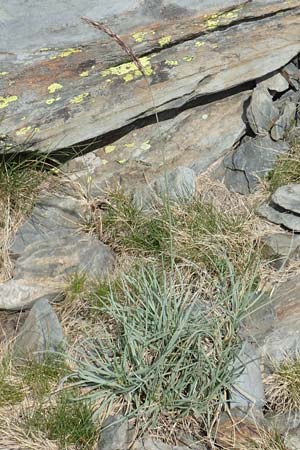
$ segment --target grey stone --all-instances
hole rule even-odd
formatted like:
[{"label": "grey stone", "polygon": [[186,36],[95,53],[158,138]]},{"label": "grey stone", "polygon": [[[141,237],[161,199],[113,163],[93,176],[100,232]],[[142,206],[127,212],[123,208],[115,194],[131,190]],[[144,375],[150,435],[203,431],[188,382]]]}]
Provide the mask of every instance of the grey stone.
[{"label": "grey stone", "polygon": [[270,205],[268,204],[263,204],[257,209],[257,213],[264,218],[275,224],[281,225],[286,228],[292,231],[296,232],[300,232],[300,217],[295,215],[288,212],[283,212],[279,211]]},{"label": "grey stone", "polygon": [[300,427],[299,427],[295,429],[287,432],[284,438],[284,442],[287,448],[287,450],[300,450]]},{"label": "grey stone", "polygon": [[46,296],[51,300],[60,301],[63,297],[62,287],[51,283],[44,284],[46,283],[39,284],[31,280],[25,279],[12,279],[4,283],[0,284],[0,309],[9,310],[22,310],[31,307],[33,303],[42,297]]},{"label": "grey stone", "polygon": [[270,428],[277,430],[281,434],[285,434],[292,430],[297,429],[300,425],[300,413],[291,411],[283,414],[266,413],[265,418]]},{"label": "grey stone", "polygon": [[247,410],[253,407],[262,408],[265,403],[264,387],[263,385],[260,364],[260,355],[256,348],[248,342],[246,342],[240,354],[235,363],[236,369],[242,370],[242,371],[231,390],[230,408],[239,408]]},{"label": "grey stone", "polygon": [[279,269],[286,265],[291,260],[300,258],[300,236],[296,234],[290,233],[273,233],[273,234],[264,236],[262,239],[262,248],[264,256],[270,259],[272,264],[275,268]]},{"label": "grey stone", "polygon": [[83,272],[89,277],[94,278],[102,276],[112,269],[114,264],[114,255],[110,248],[99,241],[96,237],[80,233],[62,238],[54,238],[49,242],[36,242],[26,247],[23,253],[16,261],[14,275],[15,279],[27,279],[35,281],[40,284],[44,281],[46,286],[48,281],[57,283],[61,285],[66,281],[67,276],[77,272]]},{"label": "grey stone", "polygon": [[128,420],[121,415],[114,416],[110,416],[103,422],[101,435],[97,446],[97,450],[128,450],[130,444],[133,436],[129,426]]},{"label": "grey stone", "polygon": [[296,276],[280,284],[275,288],[271,296],[266,302],[272,309],[274,315],[269,315],[268,322],[268,326],[266,326],[263,309],[256,315],[252,326],[250,321],[247,330],[250,337],[254,339],[262,357],[268,367],[270,357],[278,361],[282,361],[288,354],[291,358],[300,352],[300,278]]},{"label": "grey stone", "polygon": [[279,187],[272,195],[272,201],[279,206],[284,209],[300,215],[300,184],[290,184],[283,186]]},{"label": "grey stone", "polygon": [[289,89],[289,84],[287,80],[279,73],[267,78],[258,84],[259,87],[267,88],[271,91],[273,91],[281,93]]},{"label": "grey stone", "polygon": [[39,300],[34,304],[19,333],[14,345],[14,355],[17,357],[28,357],[40,360],[44,359],[46,352],[55,352],[61,350],[63,346],[64,337],[62,328],[55,312],[49,303],[47,297]]},{"label": "grey stone", "polygon": [[133,196],[133,200],[137,207],[146,208],[150,208],[157,202],[168,198],[172,202],[184,202],[190,200],[194,195],[196,191],[196,175],[194,171],[187,167],[183,167],[179,166],[174,171],[170,171],[156,179],[149,185],[140,190],[136,191]]},{"label": "grey stone", "polygon": [[53,194],[40,198],[34,208],[30,217],[20,228],[17,232],[13,243],[10,249],[11,254],[15,258],[22,254],[27,246],[36,242],[48,242],[58,237],[63,238],[75,233],[79,229],[85,209],[81,201],[73,197],[66,195]]},{"label": "grey stone", "polygon": [[[268,136],[258,136],[254,138],[247,137],[241,141],[241,145],[236,149],[230,157],[225,158],[224,163],[225,167],[227,168],[224,181],[226,185],[231,191],[243,194],[247,194],[255,191],[259,183],[259,179],[264,177],[274,168],[277,158],[281,155],[289,151],[289,145],[284,142],[275,142]],[[231,173],[235,170],[235,174]]]},{"label": "grey stone", "polygon": [[277,141],[284,138],[287,134],[290,129],[295,125],[296,121],[296,114],[297,108],[296,104],[291,102],[287,102],[284,107],[284,109],[283,113],[276,122],[274,126],[272,127],[271,132],[271,137],[276,141]]},{"label": "grey stone", "polygon": [[260,86],[255,88],[252,95],[250,104],[247,110],[247,117],[251,128],[255,134],[262,135],[266,135],[270,130],[278,118],[280,114],[279,109],[275,106],[273,102],[272,97],[266,88]]}]

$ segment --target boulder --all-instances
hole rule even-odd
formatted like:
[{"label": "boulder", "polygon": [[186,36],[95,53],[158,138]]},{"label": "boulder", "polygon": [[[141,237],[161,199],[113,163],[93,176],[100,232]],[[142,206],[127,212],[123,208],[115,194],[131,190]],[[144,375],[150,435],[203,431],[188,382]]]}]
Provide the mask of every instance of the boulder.
[{"label": "boulder", "polygon": [[300,232],[300,217],[296,215],[292,214],[285,210],[279,210],[275,204],[263,204],[257,209],[257,213],[262,217],[275,224],[281,225],[285,228],[294,232]]},{"label": "boulder", "polygon": [[63,331],[57,316],[46,297],[45,297],[35,302],[17,336],[14,346],[14,357],[28,357],[33,358],[39,361],[43,360],[47,354],[61,350],[64,344],[64,338]]},{"label": "boulder", "polygon": [[[231,154],[224,159],[224,165],[226,169],[225,176],[225,185],[231,190],[243,194],[253,193],[259,183],[259,179],[265,177],[274,168],[277,158],[281,155],[289,151],[289,145],[284,142],[275,142],[268,136],[258,136],[254,138],[247,137],[243,139],[240,146]],[[233,171],[237,173],[232,174]]]},{"label": "boulder", "polygon": [[[300,52],[299,33],[300,13],[299,0],[270,0],[250,2],[246,0],[205,0],[200,2],[195,0],[153,1],[148,0],[104,1],[99,4],[93,0],[74,0],[71,4],[51,0],[39,11],[34,0],[11,0],[2,7],[1,21],[4,31],[0,46],[1,69],[0,82],[0,107],[3,114],[0,123],[0,133],[4,141],[13,144],[4,146],[2,151],[30,151],[36,149],[47,153],[57,149],[64,148],[127,126],[142,118],[153,115],[153,111],[172,111],[199,97],[208,103],[220,94],[230,96],[236,87],[261,78],[280,69],[292,60]],[[148,83],[126,52],[104,33],[89,26],[81,20],[82,16],[101,21],[112,28],[139,58]],[[275,112],[271,107],[269,116],[259,128],[264,130]],[[295,76],[289,78],[294,82]]]},{"label": "boulder", "polygon": [[287,134],[290,129],[295,125],[296,121],[296,117],[297,105],[292,102],[287,102],[284,107],[283,112],[274,125],[271,130],[271,136],[273,140],[277,141],[284,138]]}]

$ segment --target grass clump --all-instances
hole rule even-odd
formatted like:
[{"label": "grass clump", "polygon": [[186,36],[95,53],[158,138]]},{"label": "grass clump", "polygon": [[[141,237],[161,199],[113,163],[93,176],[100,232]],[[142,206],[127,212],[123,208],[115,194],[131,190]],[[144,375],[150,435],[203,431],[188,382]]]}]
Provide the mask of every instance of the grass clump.
[{"label": "grass clump", "polygon": [[78,360],[75,375],[78,380],[78,385],[89,390],[83,397],[97,402],[99,415],[105,414],[115,407],[123,409],[128,418],[136,418],[142,428],[155,428],[164,422],[162,418],[175,422],[194,417],[201,423],[210,421],[217,408],[226,401],[226,392],[236,376],[233,363],[241,345],[238,333],[239,325],[248,308],[249,296],[231,273],[231,279],[221,279],[219,285],[214,286],[213,294],[210,298],[200,287],[192,283],[187,273],[176,267],[171,273],[161,271],[150,265],[147,269],[142,267],[134,276],[124,275],[120,281],[120,289],[116,292],[112,289],[109,296],[109,304],[104,311],[114,321],[113,331],[104,338],[90,344],[86,342]]},{"label": "grass clump", "polygon": [[79,401],[74,399],[77,393],[65,392],[60,393],[56,400],[46,407],[40,404],[26,420],[26,424],[28,431],[39,431],[43,433],[47,439],[55,441],[59,444],[59,448],[66,449],[71,445],[75,445],[75,448],[79,450],[89,450],[93,448],[97,436],[96,432],[97,430],[92,418],[92,410],[90,406],[87,402]]},{"label": "grass clump", "polygon": [[24,393],[22,389],[22,386],[14,381],[8,381],[4,376],[0,375],[0,408],[5,407],[9,405],[14,405],[21,402],[24,398]]},{"label": "grass clump", "polygon": [[292,143],[292,147],[291,152],[278,158],[274,170],[270,174],[268,178],[269,189],[272,193],[278,188],[285,185],[293,183],[300,183],[300,142],[298,141]]},{"label": "grass clump", "polygon": [[273,373],[267,377],[265,381],[266,389],[266,398],[271,409],[279,413],[285,413],[289,412],[300,411],[300,355],[293,357],[288,356],[281,362],[272,361]]},{"label": "grass clump", "polygon": [[224,210],[204,201],[199,194],[192,200],[183,204],[173,204],[168,207],[161,205],[157,205],[156,209],[149,214],[144,212],[136,207],[129,197],[118,191],[111,195],[105,211],[101,217],[102,239],[118,251],[134,257],[157,258],[163,255],[165,262],[174,260],[178,263],[190,261],[203,266],[212,271],[217,271],[225,267],[227,258],[233,263],[237,271],[241,273],[247,269],[251,255],[259,257],[258,250],[254,248],[254,241],[249,233],[254,214],[248,210]]}]

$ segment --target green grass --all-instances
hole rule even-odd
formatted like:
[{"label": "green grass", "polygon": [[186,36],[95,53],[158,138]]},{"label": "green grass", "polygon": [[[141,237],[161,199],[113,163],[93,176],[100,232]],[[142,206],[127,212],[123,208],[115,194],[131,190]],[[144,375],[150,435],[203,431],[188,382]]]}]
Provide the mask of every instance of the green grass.
[{"label": "green grass", "polygon": [[52,355],[50,354],[45,356],[44,360],[40,362],[33,360],[26,361],[24,365],[19,367],[23,382],[30,390],[34,397],[39,399],[50,393],[54,386],[67,372],[67,367],[64,360],[57,355]]},{"label": "green grass", "polygon": [[171,273],[160,271],[150,265],[148,269],[142,268],[132,276],[125,275],[121,278],[119,291],[111,290],[108,305],[104,311],[114,322],[115,334],[95,343],[85,343],[74,374],[80,386],[89,388],[85,398],[99,401],[98,414],[107,413],[113,404],[123,405],[128,417],[135,417],[141,427],[154,427],[160,423],[160,419],[166,416],[175,422],[179,420],[193,417],[200,421],[209,421],[220,404],[225,401],[226,392],[236,376],[233,364],[241,343],[238,333],[241,320],[247,313],[250,302],[250,291],[245,291],[240,281],[236,280],[232,271],[228,279],[221,278],[218,285],[214,286],[210,297],[198,286],[193,284],[186,273],[177,268]]},{"label": "green grass", "polygon": [[71,445],[75,445],[76,450],[92,450],[97,436],[96,432],[97,430],[92,418],[92,410],[88,402],[74,400],[74,396],[78,396],[76,392],[70,392],[66,391],[61,393],[57,396],[56,401],[46,407],[41,404],[31,413],[27,414],[26,425],[28,432],[33,431],[39,431],[43,433],[47,439],[55,441],[58,443],[61,450],[67,449]]},{"label": "green grass", "polygon": [[252,211],[224,211],[202,200],[200,196],[196,196],[192,201],[179,205],[172,204],[170,208],[159,206],[150,215],[136,208],[129,197],[119,191],[111,194],[110,201],[101,219],[103,233],[101,237],[106,243],[114,247],[117,252],[125,253],[131,256],[145,258],[159,258],[163,255],[165,263],[175,260],[180,263],[187,261],[192,261],[203,266],[212,271],[218,271],[226,266],[226,260],[229,258],[237,270],[241,272],[247,269],[252,256],[255,258],[260,256],[258,250],[254,248],[254,240],[251,241],[251,221],[254,216]]},{"label": "green grass", "polygon": [[0,408],[5,406],[14,405],[21,402],[24,398],[24,393],[22,389],[22,385],[18,383],[15,381],[9,381],[2,375],[4,374],[0,374]]},{"label": "green grass", "polygon": [[278,188],[284,185],[295,183],[300,183],[300,142],[294,142],[292,145],[292,149],[290,153],[281,157],[277,159],[276,165],[273,171],[269,174],[268,180],[269,189],[272,193]]}]

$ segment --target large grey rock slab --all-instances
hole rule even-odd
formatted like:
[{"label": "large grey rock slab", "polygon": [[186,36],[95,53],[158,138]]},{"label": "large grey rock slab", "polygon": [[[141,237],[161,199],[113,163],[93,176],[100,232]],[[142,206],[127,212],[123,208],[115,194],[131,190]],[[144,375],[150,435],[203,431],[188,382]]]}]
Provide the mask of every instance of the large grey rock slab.
[{"label": "large grey rock slab", "polygon": [[40,284],[29,279],[12,279],[4,283],[0,284],[0,309],[9,310],[22,310],[31,307],[34,302],[46,295],[48,299],[57,301],[62,299],[63,297],[61,286],[55,285],[54,283]]},{"label": "large grey rock slab", "polygon": [[[4,113],[0,123],[0,134],[8,141],[18,144],[24,144],[23,150],[38,149],[47,152],[72,145],[123,127],[142,117],[153,115],[154,110],[163,111],[180,107],[194,98],[207,96],[228,90],[249,81],[258,79],[283,67],[300,51],[299,29],[300,11],[298,0],[286,2],[270,0],[249,2],[245,0],[218,0],[214,2],[190,0],[170,2],[163,0],[157,2],[132,0],[99,3],[94,0],[83,2],[75,1],[69,4],[52,0],[38,12],[35,1],[14,0],[2,6],[1,22],[5,29],[1,43],[0,109]],[[82,14],[96,20],[105,20],[139,56],[152,90],[152,96],[141,73],[119,46],[105,35],[80,22]],[[24,11],[27,19],[23,18]]]},{"label": "large grey rock slab", "polygon": [[282,226],[292,231],[296,232],[300,232],[300,217],[296,215],[292,214],[287,211],[281,210],[276,209],[276,205],[263,204],[257,209],[257,213],[264,218],[271,222]]},{"label": "large grey rock slab", "polygon": [[[259,182],[259,179],[264,177],[274,168],[277,158],[281,155],[289,151],[289,145],[284,142],[275,142],[268,136],[258,136],[255,138],[246,137],[236,151],[229,155],[224,160],[224,164],[227,169],[229,169],[225,175],[225,183],[230,190],[244,194],[254,192]],[[236,171],[236,174],[232,174],[232,171]]]},{"label": "large grey rock slab", "polygon": [[247,341],[244,345],[242,350],[235,363],[236,369],[242,371],[231,389],[230,402],[230,408],[240,408],[246,411],[251,408],[255,407],[258,408],[262,408],[265,403],[265,397],[261,371],[260,366],[260,355],[256,347],[248,342]]},{"label": "large grey rock slab", "polygon": [[204,172],[210,165],[216,161],[232,148],[237,141],[245,134],[246,127],[242,118],[244,105],[249,97],[249,92],[234,95],[226,99],[213,102],[208,105],[196,106],[179,114],[171,119],[149,125],[139,129],[134,129],[124,136],[112,143],[90,153],[73,159],[62,168],[72,182],[78,184],[92,195],[98,195],[110,184],[114,182],[136,188],[150,183],[164,173],[164,170],[173,171],[179,166],[184,166],[194,170],[196,174]]},{"label": "large grey rock slab", "polygon": [[49,303],[48,298],[44,298],[37,301],[32,308],[21,329],[14,345],[14,357],[26,357],[33,358],[39,361],[43,360],[46,354],[52,353],[61,350],[64,344],[64,335],[61,325],[55,312]]},{"label": "large grey rock slab", "polygon": [[300,214],[300,184],[288,184],[290,185],[281,186],[273,193],[272,198],[273,203],[274,203],[288,211],[290,211],[293,213]]},{"label": "large grey rock slab", "polygon": [[83,233],[79,233],[68,237],[52,239],[50,241],[36,242],[28,246],[17,260],[15,265],[14,276],[15,279],[29,279],[40,284],[49,282],[60,283],[62,287],[68,276],[77,272],[84,273],[91,278],[95,278],[100,277],[108,273],[113,268],[114,262],[114,255],[110,248],[102,243],[95,237]]},{"label": "large grey rock slab", "polygon": [[273,102],[273,99],[267,88],[262,87],[264,86],[260,86],[255,88],[252,95],[250,104],[247,111],[247,116],[249,124],[255,134],[260,135],[266,135],[271,129],[274,124],[280,116],[280,111]]}]

